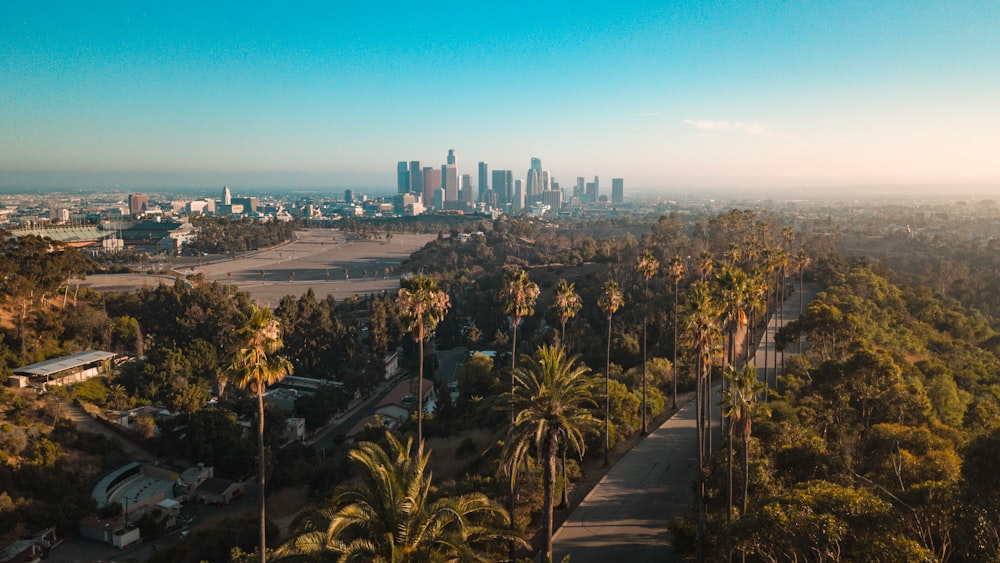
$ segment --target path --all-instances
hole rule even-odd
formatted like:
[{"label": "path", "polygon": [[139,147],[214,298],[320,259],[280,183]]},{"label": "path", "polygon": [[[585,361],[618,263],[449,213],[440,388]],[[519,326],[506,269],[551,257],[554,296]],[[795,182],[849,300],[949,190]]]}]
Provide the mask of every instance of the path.
[{"label": "path", "polygon": [[[611,561],[633,563],[683,561],[682,557],[675,552],[666,523],[688,512],[694,500],[694,484],[697,467],[697,440],[695,428],[695,403],[689,400],[673,417],[669,418],[621,459],[569,516],[554,536],[554,561],[559,561],[570,554],[572,563],[605,562]],[[786,324],[798,317],[799,295],[794,293],[784,301],[782,324]],[[713,444],[721,444],[718,408],[713,406]],[[779,325],[774,317],[769,326],[769,343],[773,361],[773,335]],[[807,285],[803,297],[806,304],[815,296],[816,290]]]},{"label": "path", "polygon": [[79,431],[105,436],[120,444],[129,458],[136,461],[147,462],[155,462],[157,458],[153,455],[133,442],[116,433],[95,420],[81,407],[75,403],[67,402],[67,416],[77,429]]}]

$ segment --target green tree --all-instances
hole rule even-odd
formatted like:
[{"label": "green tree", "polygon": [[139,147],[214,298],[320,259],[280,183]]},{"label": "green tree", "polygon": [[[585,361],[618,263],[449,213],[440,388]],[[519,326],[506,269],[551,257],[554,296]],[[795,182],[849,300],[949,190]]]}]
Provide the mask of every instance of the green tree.
[{"label": "green tree", "polygon": [[751,365],[746,365],[739,371],[731,367],[726,374],[729,385],[723,392],[721,404],[724,416],[728,422],[729,456],[728,464],[729,474],[729,517],[731,518],[733,502],[733,436],[741,437],[743,449],[743,466],[744,476],[743,481],[742,514],[746,513],[748,505],[749,481],[749,442],[752,431],[752,421],[757,416],[767,416],[769,412],[767,406],[756,401],[764,389],[763,383],[758,380],[755,368]]},{"label": "green tree", "polygon": [[685,261],[681,257],[677,256],[670,260],[668,268],[668,274],[674,284],[673,334],[674,338],[673,345],[673,364],[672,409],[677,410],[677,382],[678,378],[677,367],[678,345],[678,327],[679,313],[678,308],[679,282],[684,278],[686,271]]},{"label": "green tree", "polygon": [[641,432],[644,436],[648,433],[647,414],[647,375],[646,371],[647,355],[648,303],[648,292],[649,282],[659,271],[660,263],[648,248],[637,258],[636,267],[637,274],[643,281],[643,313],[642,317],[643,327],[642,354],[642,407]]},{"label": "green tree", "polygon": [[501,540],[510,540],[525,545],[524,539],[505,532],[508,516],[503,508],[478,492],[457,497],[432,500],[432,479],[426,468],[430,453],[417,446],[415,455],[411,455],[412,439],[404,445],[391,434],[386,432],[387,449],[370,442],[362,442],[347,455],[358,466],[364,485],[341,485],[333,495],[329,507],[309,515],[300,523],[299,533],[276,551],[279,558],[315,558],[344,562],[415,563],[427,561],[493,561]]},{"label": "green tree", "polygon": [[419,275],[402,281],[396,300],[396,305],[400,312],[405,329],[417,343],[419,348],[419,364],[416,388],[418,399],[418,444],[423,445],[422,425],[423,417],[424,343],[433,333],[438,324],[443,320],[450,306],[450,300],[448,294],[438,288],[437,282],[425,275]]},{"label": "green tree", "polygon": [[259,551],[261,563],[266,560],[266,525],[265,488],[266,462],[264,440],[264,412],[263,395],[266,387],[276,383],[292,372],[292,367],[288,360],[278,355],[283,346],[280,330],[280,323],[274,318],[270,309],[255,306],[251,307],[249,320],[237,333],[238,346],[234,357],[229,367],[230,379],[236,382],[239,387],[250,390],[257,397],[258,413],[258,480],[260,492],[259,514],[260,520],[260,547]]},{"label": "green tree", "polygon": [[565,328],[568,321],[575,316],[582,306],[582,301],[580,297],[576,292],[574,283],[568,282],[564,279],[560,279],[556,291],[555,296],[550,307],[555,312],[561,323],[560,342],[565,346]]},{"label": "green tree", "polygon": [[602,292],[598,300],[598,305],[607,318],[608,329],[605,380],[605,433],[604,464],[608,465],[609,461],[610,439],[610,356],[613,315],[624,305],[624,297],[617,283],[613,280],[607,280],[602,287]]},{"label": "green tree", "polygon": [[556,463],[560,440],[572,448],[582,457],[584,449],[584,432],[599,425],[589,408],[593,405],[588,367],[576,363],[576,357],[567,357],[563,346],[541,346],[534,357],[524,356],[519,368],[515,370],[515,386],[511,394],[511,401],[517,414],[508,431],[504,454],[511,478],[515,479],[520,466],[526,464],[531,451],[535,451],[543,469],[543,508],[545,515],[545,551],[551,561],[552,548],[554,493],[556,478]]}]

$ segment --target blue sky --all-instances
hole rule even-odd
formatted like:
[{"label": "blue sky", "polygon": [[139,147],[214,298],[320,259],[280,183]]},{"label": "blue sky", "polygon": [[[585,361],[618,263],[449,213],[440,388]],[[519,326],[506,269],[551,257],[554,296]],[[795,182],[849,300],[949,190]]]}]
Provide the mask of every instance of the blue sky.
[{"label": "blue sky", "polygon": [[398,159],[441,165],[450,147],[457,150],[460,172],[475,175],[478,160],[523,176],[533,155],[565,185],[578,176],[625,177],[627,187],[763,186],[880,183],[1000,183],[1000,2],[556,2],[405,2],[228,3],[176,2],[39,2],[7,0],[0,13],[0,184],[179,186],[391,186]]}]

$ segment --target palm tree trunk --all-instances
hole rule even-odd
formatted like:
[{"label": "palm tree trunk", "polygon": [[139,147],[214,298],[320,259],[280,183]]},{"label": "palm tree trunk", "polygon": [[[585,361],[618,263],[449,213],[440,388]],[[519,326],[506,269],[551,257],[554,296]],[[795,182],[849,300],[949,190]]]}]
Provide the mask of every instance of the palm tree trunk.
[{"label": "palm tree trunk", "polygon": [[259,557],[259,563],[266,563],[266,517],[265,494],[265,471],[264,424],[263,383],[257,388],[258,410],[258,434],[259,474],[258,478],[259,490],[259,517],[260,521],[259,542],[260,546]]},{"label": "palm tree trunk", "polygon": [[605,420],[605,440],[604,463],[606,467],[609,463],[610,438],[609,434],[610,426],[610,349],[612,328],[611,321],[611,317],[609,316],[609,323],[607,343],[605,390],[606,405]]},{"label": "palm tree trunk", "polygon": [[743,487],[742,514],[746,514],[748,507],[748,496],[749,474],[749,466],[748,464],[749,456],[748,452],[749,436],[748,434],[743,436],[743,456],[744,480]]},{"label": "palm tree trunk", "polygon": [[674,309],[673,313],[674,317],[674,325],[673,360],[673,381],[672,406],[673,410],[677,410],[677,381],[679,372],[677,367],[678,325],[678,282],[675,280],[674,305]]},{"label": "palm tree trunk", "polygon": [[545,454],[546,462],[544,470],[545,476],[543,489],[544,499],[544,509],[546,517],[545,525],[546,541],[546,551],[547,559],[551,562],[553,553],[553,512],[557,454],[555,440],[553,436],[547,438],[545,446]]},{"label": "palm tree trunk", "polygon": [[559,508],[565,509],[569,509],[568,485],[569,483],[568,479],[567,458],[567,445],[564,440],[562,447],[562,461],[563,481],[562,496]]},{"label": "palm tree trunk", "polygon": [[[647,412],[647,333],[648,323],[644,311],[643,320],[643,333],[642,352],[643,356],[642,363],[642,397],[641,430],[642,435],[648,435]],[[644,291],[644,298],[648,290],[648,281],[647,287]]]},{"label": "palm tree trunk", "polygon": [[422,424],[423,412],[423,392],[422,388],[424,365],[424,340],[422,334],[418,344],[419,348],[419,352],[420,364],[418,370],[417,392],[418,398],[418,410],[417,414],[418,432],[418,448],[422,448],[423,444]]},{"label": "palm tree trunk", "polygon": [[[518,469],[514,468],[510,477],[510,497],[509,506],[510,524],[509,528],[511,532],[512,536],[516,526],[515,520],[516,500],[517,487],[515,473]],[[513,324],[512,337],[511,392],[513,393],[515,386],[515,382],[514,371],[516,367],[516,342],[518,318],[512,317]],[[516,561],[516,545],[513,539],[508,543],[509,557],[511,561]],[[515,420],[515,414],[512,402],[510,412],[510,422],[513,427]]]},{"label": "palm tree trunk", "polygon": [[704,499],[705,487],[703,471],[704,463],[704,434],[703,403],[702,399],[703,389],[701,381],[704,361],[699,352],[699,358],[697,362],[696,383],[696,428],[698,447],[698,479],[699,485],[697,497],[697,560],[702,562],[703,558],[704,518]]}]

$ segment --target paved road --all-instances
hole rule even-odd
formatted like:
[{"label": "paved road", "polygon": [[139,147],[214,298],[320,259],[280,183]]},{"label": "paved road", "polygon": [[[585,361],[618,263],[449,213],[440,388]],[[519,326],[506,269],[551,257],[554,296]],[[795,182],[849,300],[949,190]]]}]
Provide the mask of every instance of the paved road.
[{"label": "paved road", "polygon": [[[697,440],[695,428],[695,403],[689,399],[674,416],[667,420],[620,460],[572,513],[554,537],[554,562],[570,554],[572,563],[644,563],[682,561],[682,557],[675,553],[667,526],[669,521],[684,514],[694,501],[694,485],[697,468]],[[799,296],[793,293],[784,303],[783,323],[787,323],[798,316]],[[718,406],[713,406],[713,446],[721,445]],[[773,335],[779,323],[773,318],[769,327],[770,334],[771,364],[773,369]],[[807,304],[815,294],[815,290],[807,285],[803,297]]]}]

